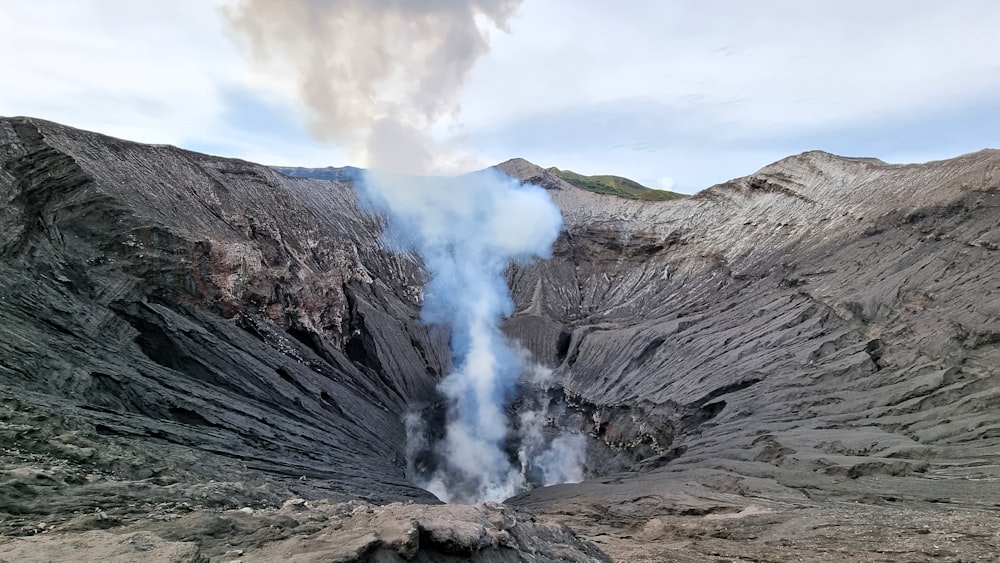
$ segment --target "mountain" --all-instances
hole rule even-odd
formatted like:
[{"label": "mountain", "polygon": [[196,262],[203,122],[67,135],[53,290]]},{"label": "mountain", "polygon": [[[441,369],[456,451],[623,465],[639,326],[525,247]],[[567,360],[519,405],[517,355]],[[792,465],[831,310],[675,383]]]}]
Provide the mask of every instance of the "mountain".
[{"label": "mountain", "polygon": [[584,190],[600,194],[612,195],[627,199],[634,199],[648,201],[662,201],[685,198],[684,194],[663,190],[649,188],[627,178],[611,175],[599,175],[587,176],[568,170],[561,170],[555,167],[545,169],[548,173]]},{"label": "mountain", "polygon": [[[575,186],[584,190],[623,198],[650,201],[662,201],[683,198],[687,195],[674,192],[649,188],[627,178],[610,175],[585,176],[568,170],[561,170],[555,167],[549,167],[546,172]],[[340,181],[357,181],[364,169],[349,166],[341,167],[310,168],[298,167],[275,167],[273,169],[287,176]]]},{"label": "mountain", "polygon": [[276,165],[273,169],[287,176],[319,179],[341,181],[356,181],[360,176],[362,169],[350,166],[340,167],[311,168],[297,167],[278,167]]},{"label": "mountain", "polygon": [[545,187],[564,215],[564,228],[549,260],[511,267],[506,274],[516,306],[503,329],[554,370],[552,425],[589,435],[586,482],[535,489],[501,504],[444,505],[407,481],[404,412],[436,401],[434,386],[450,368],[447,334],[418,320],[425,272],[418,256],[389,254],[378,241],[383,221],[360,211],[349,181],[294,177],[257,164],[115,139],[32,118],[2,118],[0,127],[0,375],[0,535],[0,559],[276,560],[700,560],[989,559],[998,551],[994,512],[1000,504],[1000,276],[1000,151],[988,150],[943,161],[902,166],[808,151],[682,200],[645,201],[589,192],[525,160],[513,159],[496,167],[515,178]]}]

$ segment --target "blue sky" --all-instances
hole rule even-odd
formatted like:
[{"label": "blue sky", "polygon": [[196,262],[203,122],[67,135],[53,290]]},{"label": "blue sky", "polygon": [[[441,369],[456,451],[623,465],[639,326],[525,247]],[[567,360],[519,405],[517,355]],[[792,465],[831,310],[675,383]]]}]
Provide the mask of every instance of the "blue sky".
[{"label": "blue sky", "polygon": [[[1000,144],[1000,2],[963,0],[945,2],[913,0],[852,1],[682,1],[524,0],[505,32],[492,30],[490,50],[475,63],[458,92],[459,110],[439,121],[432,130],[437,141],[467,155],[465,166],[486,165],[519,156],[540,164],[590,173],[612,173],[690,193],[755,170],[785,156],[813,149],[900,162],[940,159]],[[0,61],[6,78],[0,90],[0,115],[31,115],[143,142],[169,143],[196,150],[271,164],[317,166],[353,164],[348,147],[316,141],[305,127],[310,111],[297,99],[294,76],[252,68],[245,48],[220,15],[225,0],[173,0],[169,2],[134,2],[122,0],[41,0],[31,3],[0,0]]]}]

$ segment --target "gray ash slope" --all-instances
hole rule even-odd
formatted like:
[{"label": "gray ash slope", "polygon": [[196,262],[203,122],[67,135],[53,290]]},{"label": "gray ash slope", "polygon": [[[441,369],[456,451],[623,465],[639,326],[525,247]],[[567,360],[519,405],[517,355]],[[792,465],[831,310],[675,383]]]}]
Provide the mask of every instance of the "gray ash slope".
[{"label": "gray ash slope", "polygon": [[[567,223],[551,259],[508,272],[518,310],[504,328],[556,371],[562,426],[591,434],[594,473],[624,472],[584,483],[536,490],[510,502],[571,526],[617,556],[656,551],[639,540],[677,547],[679,541],[648,531],[659,516],[744,510],[752,503],[822,511],[846,500],[987,511],[1000,508],[1000,274],[1000,151],[983,152],[921,165],[892,165],[811,151],[680,201],[640,203],[581,191],[523,160],[508,161],[501,170],[549,190]],[[3,534],[37,532],[37,523],[115,529],[195,511],[278,505],[292,496],[376,502],[434,499],[406,482],[401,414],[410,405],[433,400],[433,385],[449,367],[446,335],[417,322],[424,273],[416,257],[391,255],[378,245],[379,223],[360,211],[348,183],[289,177],[260,165],[123,141],[28,118],[0,119],[0,186],[5,202],[0,219],[0,419],[4,442]],[[308,532],[270,520],[285,536],[227,528],[263,546]],[[224,535],[192,537],[214,558]],[[78,515],[96,507],[109,516],[80,525]]]},{"label": "gray ash slope", "polygon": [[[548,187],[567,221],[553,260],[510,273],[519,311],[508,323],[509,330],[556,367],[569,401],[585,413],[583,428],[630,456],[643,472],[533,491],[511,502],[564,517],[622,560],[703,560],[717,556],[772,560],[796,559],[921,560],[928,557],[992,558],[1000,547],[998,531],[976,534],[942,521],[967,511],[993,523],[1000,505],[1000,203],[1000,151],[988,150],[945,161],[903,166],[812,151],[777,162],[748,177],[721,184],[681,202],[642,203],[602,198],[570,188],[528,162],[515,160],[499,166],[510,174]],[[722,526],[699,524],[700,533],[658,532],[666,515],[732,514],[736,523],[758,510],[765,524]],[[940,533],[930,542],[906,543],[930,530]],[[625,540],[604,540],[623,528],[633,534]],[[818,530],[832,528],[843,536],[830,538]],[[688,530],[691,522],[667,522]]]},{"label": "gray ash slope", "polygon": [[4,199],[0,265],[0,561],[106,560],[119,561],[297,560],[302,561],[501,561],[608,560],[601,552],[559,524],[535,523],[512,507],[484,505],[469,508],[399,504],[404,501],[434,504],[436,498],[406,481],[403,413],[410,404],[436,400],[434,386],[450,365],[446,332],[417,322],[424,272],[415,257],[389,254],[378,244],[379,222],[359,210],[350,184],[286,177],[264,166],[202,155],[167,146],[139,145],[30,118],[0,119],[0,190]]},{"label": "gray ash slope", "polygon": [[[773,474],[770,465],[787,463],[832,473],[861,471],[874,464],[925,469],[932,458],[947,466],[964,457],[997,461],[1000,321],[1000,151],[985,151],[951,160],[921,165],[889,165],[870,159],[846,159],[819,152],[806,153],[770,165],[754,175],[710,188],[687,201],[653,204],[598,199],[545,177],[543,170],[518,160],[500,166],[516,176],[546,183],[566,216],[566,232],[556,249],[557,258],[511,274],[520,309],[509,324],[524,331],[523,340],[543,355],[560,338],[565,344],[553,359],[563,374],[567,393],[583,404],[628,406],[630,420],[650,416],[673,427],[656,450],[680,447],[688,452],[673,465],[727,466],[727,460],[750,462],[777,447],[799,453],[761,461],[760,473]],[[657,439],[633,429],[624,420],[606,436],[624,447]]]},{"label": "gray ash slope", "polygon": [[423,273],[414,258],[383,253],[377,241],[380,226],[358,210],[350,186],[289,178],[258,165],[200,155],[171,147],[139,145],[28,118],[2,121],[0,184],[5,202],[1,245],[3,332],[0,372],[12,393],[36,392],[39,401],[69,401],[66,415],[86,421],[101,434],[147,440],[159,447],[188,449],[210,456],[189,469],[210,478],[218,468],[254,469],[281,478],[331,485],[328,491],[383,500],[429,497],[405,481],[402,454],[403,430],[398,416],[409,402],[431,396],[436,377],[446,369],[448,354],[444,333],[431,333],[416,321]]}]

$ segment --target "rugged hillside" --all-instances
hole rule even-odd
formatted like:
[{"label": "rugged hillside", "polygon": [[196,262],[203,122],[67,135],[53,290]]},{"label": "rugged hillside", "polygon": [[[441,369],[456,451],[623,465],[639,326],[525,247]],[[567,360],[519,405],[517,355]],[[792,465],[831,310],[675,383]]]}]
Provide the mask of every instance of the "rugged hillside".
[{"label": "rugged hillside", "polygon": [[[447,360],[444,343],[415,322],[422,274],[414,261],[381,253],[376,242],[379,226],[357,210],[350,187],[287,178],[262,167],[203,156],[168,147],[138,145],[33,120],[2,121],[4,225],[0,254],[3,258],[2,380],[52,400],[72,400],[80,410],[65,413],[88,421],[101,436],[145,438],[163,448],[192,448],[205,457],[193,471],[216,477],[229,466],[254,467],[294,481],[305,475],[304,485],[389,499],[424,495],[407,484],[401,472],[399,414],[408,402],[427,395]],[[147,474],[166,458],[135,469]],[[371,487],[373,477],[386,486]]]},{"label": "rugged hillside", "polygon": [[578,188],[600,194],[611,195],[627,199],[634,199],[648,201],[664,201],[685,198],[684,194],[663,190],[649,188],[627,178],[611,175],[597,175],[589,176],[577,173],[570,170],[562,170],[555,167],[551,167],[544,170],[550,174]]},{"label": "rugged hillside", "polygon": [[[379,244],[380,223],[359,210],[349,184],[289,177],[261,165],[200,155],[167,146],[139,145],[30,118],[0,119],[0,193],[5,201],[0,232],[0,453],[0,560],[198,561],[246,555],[245,559],[391,560],[402,555],[420,561],[485,559],[505,562],[528,550],[544,562],[561,553],[581,561],[604,556],[561,526],[527,522],[515,509],[490,505],[415,509],[389,501],[438,501],[406,480],[403,414],[410,404],[435,401],[434,386],[451,361],[445,332],[417,322],[424,272],[415,257],[387,254]],[[32,541],[10,541],[11,537],[50,534]]]},{"label": "rugged hillside", "polygon": [[402,413],[429,401],[450,360],[444,333],[417,322],[424,273],[416,257],[387,254],[378,242],[379,222],[359,210],[348,182],[290,177],[263,166],[164,147],[134,144],[33,119],[0,119],[0,404],[0,559],[60,558],[58,552],[129,561],[140,547],[150,560],[329,560],[517,560],[600,560],[604,555],[573,537],[564,524],[620,560],[788,559],[985,559],[1000,550],[994,516],[1000,505],[1000,275],[1000,151],[986,151],[947,161],[905,166],[807,152],[681,201],[632,201],[582,190],[521,159],[499,168],[548,189],[567,223],[551,260],[508,271],[518,310],[504,328],[557,373],[552,423],[591,434],[588,482],[539,489],[500,505],[416,507],[385,502],[435,500],[406,481]]},{"label": "rugged hillside", "polygon": [[[621,479],[535,492],[516,502],[563,514],[583,514],[577,524],[599,534],[609,518],[641,528],[676,502],[676,485],[694,480],[716,491],[808,505],[821,500],[997,509],[1000,505],[1000,426],[1000,223],[1000,151],[985,151],[947,161],[904,166],[811,152],[780,161],[751,176],[715,186],[688,200],[656,204],[609,199],[561,186],[538,167],[516,159],[499,167],[513,175],[549,186],[567,221],[553,261],[510,273],[520,310],[508,326],[559,369],[568,401],[593,415],[564,423],[578,423],[654,471]],[[870,544],[852,549],[877,549],[885,537],[876,533]],[[598,498],[612,515],[590,511]]]}]

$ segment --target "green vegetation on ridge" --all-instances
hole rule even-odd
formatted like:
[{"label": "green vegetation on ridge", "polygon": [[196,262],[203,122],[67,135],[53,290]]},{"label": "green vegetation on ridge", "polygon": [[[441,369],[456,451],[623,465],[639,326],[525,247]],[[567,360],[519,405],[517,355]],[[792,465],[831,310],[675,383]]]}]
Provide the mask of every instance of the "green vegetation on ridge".
[{"label": "green vegetation on ridge", "polygon": [[555,167],[549,167],[546,171],[579,188],[596,193],[616,196],[628,199],[634,199],[650,201],[663,201],[683,198],[688,196],[679,193],[647,187],[627,178],[611,175],[601,175],[587,176],[568,170],[561,170]]}]

